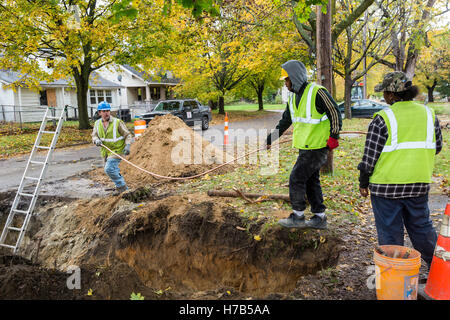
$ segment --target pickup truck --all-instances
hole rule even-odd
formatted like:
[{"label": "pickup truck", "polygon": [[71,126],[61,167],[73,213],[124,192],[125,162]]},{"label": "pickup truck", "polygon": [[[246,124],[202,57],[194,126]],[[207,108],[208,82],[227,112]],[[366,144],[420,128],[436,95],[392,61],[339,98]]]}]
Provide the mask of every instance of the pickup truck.
[{"label": "pickup truck", "polygon": [[187,125],[192,126],[196,124],[201,124],[202,130],[207,130],[209,127],[209,123],[212,119],[212,115],[211,110],[209,107],[203,105],[195,99],[178,99],[174,100],[166,100],[160,101],[152,111],[139,116],[140,119],[145,120],[147,124],[156,116],[162,116],[170,113],[184,121]]}]

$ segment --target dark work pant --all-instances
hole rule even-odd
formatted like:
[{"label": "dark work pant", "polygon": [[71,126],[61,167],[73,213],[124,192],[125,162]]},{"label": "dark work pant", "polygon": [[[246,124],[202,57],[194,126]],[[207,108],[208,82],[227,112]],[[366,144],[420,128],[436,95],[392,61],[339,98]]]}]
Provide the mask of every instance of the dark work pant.
[{"label": "dark work pant", "polygon": [[430,218],[428,204],[428,195],[417,197],[398,199],[390,199],[371,195],[372,206],[374,213],[379,245],[404,245],[404,226],[405,226],[414,248],[420,252],[423,259],[430,267],[432,260],[437,239],[437,234]]},{"label": "dark work pant", "polygon": [[323,149],[311,150],[299,150],[299,155],[290,175],[289,184],[289,191],[291,204],[293,210],[304,211],[306,208],[305,193],[311,206],[311,213],[320,213],[324,212],[326,208],[323,203],[323,197],[320,182],[320,168],[326,163],[327,159],[328,148],[321,148]]}]

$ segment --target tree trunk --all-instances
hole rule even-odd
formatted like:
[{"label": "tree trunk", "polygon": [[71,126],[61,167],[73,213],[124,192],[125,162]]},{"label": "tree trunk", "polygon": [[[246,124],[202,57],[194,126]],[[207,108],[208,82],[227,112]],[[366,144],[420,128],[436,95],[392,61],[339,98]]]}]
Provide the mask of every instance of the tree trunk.
[{"label": "tree trunk", "polygon": [[75,79],[77,92],[77,98],[79,118],[79,129],[90,129],[91,127],[89,121],[89,116],[87,108],[87,95],[89,84],[89,74],[86,72],[84,72],[80,75],[75,75]]},{"label": "tree trunk", "polygon": [[345,77],[345,104],[344,102],[345,108],[345,115],[346,119],[350,119],[352,118],[351,109],[351,91],[353,83],[352,79],[351,78],[351,74],[348,74],[348,72],[346,72]]},{"label": "tree trunk", "polygon": [[332,87],[332,81],[333,77],[332,72],[332,59],[331,36],[331,5],[328,1],[327,9],[327,13],[323,14],[321,10],[321,6],[317,6],[317,43],[316,47],[317,53],[317,76],[318,82],[328,90],[331,95],[333,94]]},{"label": "tree trunk", "polygon": [[[332,71],[332,59],[331,36],[331,1],[328,1],[327,8],[327,13],[323,14],[321,10],[321,6],[317,6],[317,22],[316,26],[317,42],[316,48],[317,56],[317,75],[318,82],[328,90],[333,95],[332,86],[332,80],[333,76]],[[321,173],[329,173],[333,174],[333,152],[332,150],[328,152],[327,162],[321,169]]]},{"label": "tree trunk", "polygon": [[219,110],[218,114],[225,115],[224,106],[224,97],[223,95],[219,97]]},{"label": "tree trunk", "polygon": [[214,100],[210,100],[209,99],[208,104],[211,109],[212,110],[216,110],[217,108],[217,102],[213,101]]},{"label": "tree trunk", "polygon": [[437,83],[436,79],[435,79],[432,86],[430,87],[428,86],[426,87],[428,92],[428,102],[434,102],[434,100],[433,93],[435,88],[437,84]]},{"label": "tree trunk", "polygon": [[259,85],[257,93],[258,99],[258,106],[259,106],[258,110],[263,110],[263,99],[264,85],[260,86]]}]

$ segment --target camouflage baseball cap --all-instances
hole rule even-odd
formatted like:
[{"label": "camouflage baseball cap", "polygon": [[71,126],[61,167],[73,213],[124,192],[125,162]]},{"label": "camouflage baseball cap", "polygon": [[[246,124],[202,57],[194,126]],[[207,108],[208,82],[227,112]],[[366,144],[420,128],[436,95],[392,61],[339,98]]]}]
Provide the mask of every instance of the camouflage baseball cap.
[{"label": "camouflage baseball cap", "polygon": [[405,73],[400,71],[394,71],[396,72],[391,72],[386,74],[383,80],[383,82],[375,86],[374,90],[377,92],[385,91],[392,92],[401,92],[407,90],[408,87],[412,85],[411,81],[407,78]]}]

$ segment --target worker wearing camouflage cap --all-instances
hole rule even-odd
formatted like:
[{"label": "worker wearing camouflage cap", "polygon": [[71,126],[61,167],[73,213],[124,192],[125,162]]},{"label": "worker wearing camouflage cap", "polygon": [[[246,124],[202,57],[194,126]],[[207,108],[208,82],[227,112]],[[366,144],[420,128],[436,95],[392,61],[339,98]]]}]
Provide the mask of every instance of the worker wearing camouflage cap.
[{"label": "worker wearing camouflage cap", "polygon": [[[328,151],[338,147],[339,132],[342,126],[342,119],[336,103],[327,90],[323,87],[307,80],[307,69],[301,61],[291,60],[282,65],[280,80],[284,80],[287,88],[290,92],[286,108],[279,123],[276,127],[276,134],[267,136],[267,147],[270,148],[271,144],[277,137],[282,135],[292,124],[293,128],[293,139],[292,146],[299,150],[299,155],[290,175],[289,182],[289,195],[293,212],[287,218],[277,221],[281,226],[289,228],[302,228],[327,229],[326,207],[323,202],[323,196],[320,181],[320,168],[326,163]],[[312,218],[306,221],[304,214],[306,207],[306,197],[311,206]]]},{"label": "worker wearing camouflage cap", "polygon": [[367,197],[370,189],[372,206],[374,213],[379,245],[404,245],[404,228],[405,226],[414,248],[420,252],[422,257],[430,267],[437,239],[437,235],[429,215],[428,197],[435,158],[442,148],[442,136],[438,120],[433,110],[422,104],[412,100],[418,95],[418,88],[412,85],[412,81],[402,72],[397,71],[386,74],[382,82],[375,87],[375,92],[383,92],[384,98],[390,107],[377,112],[369,126],[362,160],[358,167],[360,171],[360,192],[362,196]]},{"label": "worker wearing camouflage cap", "polygon": [[[100,146],[104,145],[113,151],[117,154],[129,155],[132,136],[130,132],[123,121],[110,115],[111,107],[109,103],[103,101],[98,104],[98,111],[101,118],[95,122],[92,134],[92,140],[95,145]],[[125,181],[123,177],[120,173],[119,165],[121,161],[119,157],[113,154],[105,148],[101,147],[101,154],[105,164],[104,169],[105,172],[115,184],[115,189],[113,193],[115,196],[128,189]]]}]

